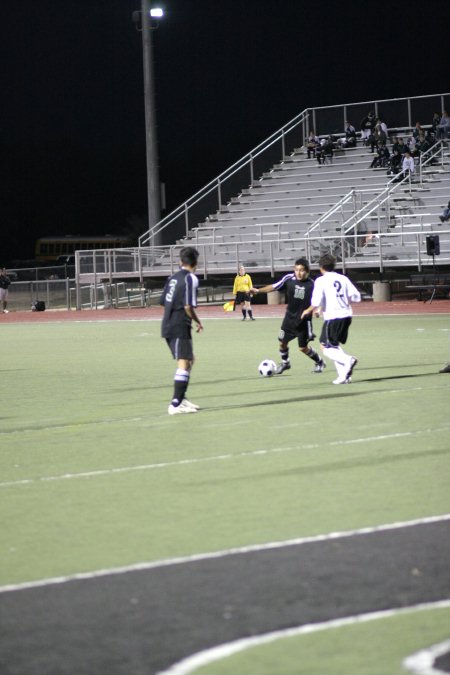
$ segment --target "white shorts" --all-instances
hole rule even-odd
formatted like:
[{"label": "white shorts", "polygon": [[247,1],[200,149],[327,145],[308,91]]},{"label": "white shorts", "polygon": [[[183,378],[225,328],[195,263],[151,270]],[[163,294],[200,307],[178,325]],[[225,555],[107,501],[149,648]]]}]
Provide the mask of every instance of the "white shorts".
[{"label": "white shorts", "polygon": [[8,289],[0,288],[0,301],[6,301],[8,297]]}]

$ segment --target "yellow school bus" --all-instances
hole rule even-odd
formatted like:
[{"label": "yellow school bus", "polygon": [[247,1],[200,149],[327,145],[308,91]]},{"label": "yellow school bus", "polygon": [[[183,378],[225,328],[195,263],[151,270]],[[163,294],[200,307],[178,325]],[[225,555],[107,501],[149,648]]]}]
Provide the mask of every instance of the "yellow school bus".
[{"label": "yellow school bus", "polygon": [[131,242],[129,238],[125,236],[110,235],[90,236],[79,235],[81,236],[60,236],[42,237],[37,240],[35,246],[35,259],[39,262],[51,262],[56,261],[62,257],[72,255],[78,250],[110,249],[111,248],[125,248],[130,246]]}]

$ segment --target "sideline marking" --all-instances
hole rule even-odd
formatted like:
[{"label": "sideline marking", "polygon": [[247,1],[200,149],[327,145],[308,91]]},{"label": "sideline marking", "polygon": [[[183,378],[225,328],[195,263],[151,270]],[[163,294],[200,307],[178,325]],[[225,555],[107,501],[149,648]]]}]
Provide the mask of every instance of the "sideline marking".
[{"label": "sideline marking", "polygon": [[[349,617],[312,624],[307,624],[293,628],[270,632],[262,635],[238,640],[205,650],[186,658],[163,671],[159,671],[158,675],[187,675],[204,666],[250,648],[273,642],[280,639],[304,635],[335,628],[339,628],[385,618],[416,612],[450,607],[450,599],[440,601],[420,604],[407,607],[402,607],[357,615]],[[425,675],[424,671],[415,671],[421,673]],[[426,671],[427,675],[432,671]]]},{"label": "sideline marking", "polygon": [[297,450],[313,450],[328,447],[342,446],[382,441],[399,438],[411,437],[423,434],[428,434],[447,430],[449,425],[428,429],[422,429],[415,431],[402,432],[343,440],[332,441],[325,443],[318,443],[263,449],[259,449],[237,453],[227,453],[211,456],[191,458],[169,462],[160,462],[152,464],[111,468],[85,472],[64,474],[53,476],[43,476],[36,478],[26,478],[14,481],[0,482],[0,489],[11,487],[82,478],[87,478],[139,471],[160,469],[218,461],[289,452]]},{"label": "sideline marking", "polygon": [[418,675],[445,675],[449,672],[434,668],[435,660],[440,656],[450,651],[450,640],[446,640],[446,641],[433,645],[426,649],[417,652],[404,659],[402,664],[404,668]]},{"label": "sideline marking", "polygon": [[402,521],[345,531],[340,531],[282,541],[269,542],[264,544],[256,544],[212,552],[201,553],[188,556],[139,563],[115,568],[103,569],[87,572],[77,573],[70,575],[0,586],[0,593],[23,590],[61,584],[73,581],[84,580],[131,572],[148,570],[203,561],[223,558],[231,556],[297,546],[312,543],[317,543],[344,538],[348,538],[428,524],[450,521],[450,513],[434,516],[430,516],[408,521]]}]

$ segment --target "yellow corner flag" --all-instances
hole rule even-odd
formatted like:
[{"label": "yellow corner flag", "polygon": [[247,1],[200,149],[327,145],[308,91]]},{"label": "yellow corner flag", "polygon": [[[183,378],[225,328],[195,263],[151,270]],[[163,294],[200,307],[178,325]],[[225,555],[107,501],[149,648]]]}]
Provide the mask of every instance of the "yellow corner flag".
[{"label": "yellow corner flag", "polygon": [[223,306],[224,311],[228,312],[234,310],[234,300],[232,301],[226,302]]}]

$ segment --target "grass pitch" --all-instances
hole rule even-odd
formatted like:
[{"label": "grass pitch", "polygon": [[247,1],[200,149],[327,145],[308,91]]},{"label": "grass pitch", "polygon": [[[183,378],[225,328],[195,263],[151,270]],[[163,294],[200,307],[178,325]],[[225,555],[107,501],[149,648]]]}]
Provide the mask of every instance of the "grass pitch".
[{"label": "grass pitch", "polygon": [[[335,370],[331,362],[323,374],[311,374],[313,364],[291,344],[291,370],[279,377],[261,378],[256,369],[263,357],[278,360],[277,339],[279,318],[244,323],[227,319],[206,320],[204,333],[194,337],[197,360],[187,396],[203,408],[197,415],[167,416],[175,365],[161,336],[159,321],[3,325],[0,335],[2,394],[0,476],[2,511],[0,581],[2,585],[129,565],[136,563],[437,515],[449,512],[449,376],[437,372],[449,358],[450,323],[445,315],[355,317],[346,349],[360,359],[350,386],[334,386]],[[345,661],[330,672],[367,672],[346,669]],[[318,656],[313,635],[311,653]],[[213,669],[204,672],[237,672]]]},{"label": "grass pitch", "polygon": [[351,385],[331,385],[336,373],[332,363],[321,375],[311,374],[313,362],[291,348],[292,369],[279,377],[261,378],[256,369],[263,357],[277,358],[278,318],[249,323],[210,319],[203,334],[195,337],[196,362],[188,397],[203,407],[197,415],[167,416],[175,364],[159,332],[159,321],[7,325],[1,331],[2,372],[1,489],[3,509],[1,583],[5,584],[156,559],[429,516],[448,512],[449,446],[449,376],[437,372],[447,358],[450,331],[447,316],[422,317],[359,317],[354,320],[347,349],[360,359]]}]

